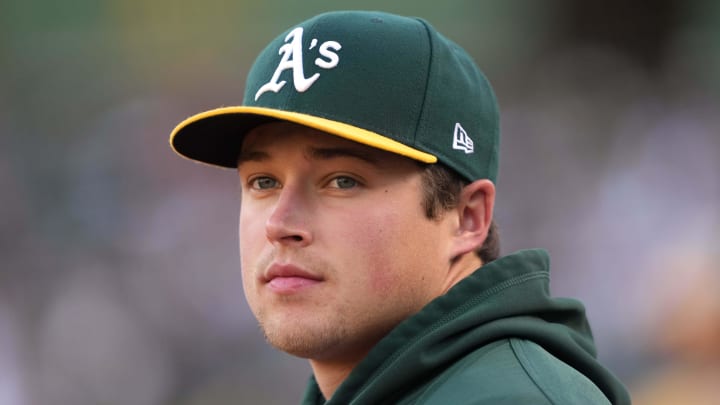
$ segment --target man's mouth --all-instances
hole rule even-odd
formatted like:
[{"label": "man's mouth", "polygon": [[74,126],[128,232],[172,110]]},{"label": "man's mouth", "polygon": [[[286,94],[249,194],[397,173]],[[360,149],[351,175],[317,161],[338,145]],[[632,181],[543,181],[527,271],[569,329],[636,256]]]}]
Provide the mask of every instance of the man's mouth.
[{"label": "man's mouth", "polygon": [[294,265],[288,264],[279,264],[275,263],[269,267],[262,277],[262,281],[274,292],[281,294],[290,294],[295,293],[318,284],[324,280],[321,276],[312,273]]}]

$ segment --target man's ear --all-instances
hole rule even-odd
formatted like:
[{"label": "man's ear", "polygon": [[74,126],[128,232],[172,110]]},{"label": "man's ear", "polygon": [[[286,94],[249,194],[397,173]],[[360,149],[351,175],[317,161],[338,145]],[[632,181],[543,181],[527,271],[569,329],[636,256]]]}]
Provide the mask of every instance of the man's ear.
[{"label": "man's ear", "polygon": [[473,182],[464,187],[459,198],[457,209],[457,213],[459,216],[458,228],[453,245],[453,253],[452,257],[458,257],[466,253],[475,251],[481,247],[487,236],[492,221],[495,197],[495,187],[491,180],[485,179],[481,179]]}]

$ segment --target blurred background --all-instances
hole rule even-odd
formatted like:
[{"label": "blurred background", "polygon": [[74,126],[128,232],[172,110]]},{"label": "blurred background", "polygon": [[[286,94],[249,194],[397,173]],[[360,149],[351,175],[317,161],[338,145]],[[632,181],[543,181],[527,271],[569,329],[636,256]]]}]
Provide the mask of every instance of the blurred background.
[{"label": "blurred background", "polygon": [[0,15],[0,405],[164,405],[297,404],[310,371],[306,362],[274,351],[265,344],[242,295],[237,246],[238,191],[235,173],[192,163],[173,155],[167,141],[171,129],[186,116],[212,108],[240,103],[248,69],[258,51],[283,30],[315,14],[332,9],[376,9],[423,17],[470,52],[495,86],[502,112],[503,139],[497,213],[504,253],[526,247],[543,247],[551,251],[554,295],[577,297],[585,303],[596,337],[600,359],[630,387],[637,404],[720,404],[720,129],[720,2],[709,0],[608,1],[600,2],[507,0],[463,1],[269,1],[68,0],[64,2],[1,0]]}]

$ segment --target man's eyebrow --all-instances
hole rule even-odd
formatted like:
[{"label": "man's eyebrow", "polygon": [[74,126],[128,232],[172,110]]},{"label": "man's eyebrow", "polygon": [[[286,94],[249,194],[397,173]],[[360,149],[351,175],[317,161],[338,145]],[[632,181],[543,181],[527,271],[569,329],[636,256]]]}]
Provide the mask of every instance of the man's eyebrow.
[{"label": "man's eyebrow", "polygon": [[238,157],[237,162],[238,166],[245,162],[252,161],[258,162],[271,159],[268,153],[260,151],[255,151],[249,150],[251,151],[241,151]]},{"label": "man's eyebrow", "polygon": [[378,165],[379,161],[378,157],[368,151],[357,148],[339,147],[312,147],[308,149],[310,158],[318,160],[331,160],[329,159],[348,157],[358,159],[374,165]]}]

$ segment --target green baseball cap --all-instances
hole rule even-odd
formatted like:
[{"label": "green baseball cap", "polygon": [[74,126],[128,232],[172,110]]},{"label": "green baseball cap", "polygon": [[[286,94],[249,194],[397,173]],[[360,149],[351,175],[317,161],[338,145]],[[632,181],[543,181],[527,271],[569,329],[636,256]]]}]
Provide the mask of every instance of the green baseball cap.
[{"label": "green baseball cap", "polygon": [[495,95],[488,81],[468,54],[422,19],[368,11],[339,11],[321,14],[293,27],[272,41],[259,55],[248,74],[242,105],[218,108],[189,117],[175,128],[170,137],[171,146],[177,153],[190,159],[222,167],[235,168],[244,134],[260,124],[278,120],[294,122],[357,142],[427,163],[442,162],[470,181],[486,178],[495,182],[498,168],[499,116]]}]

